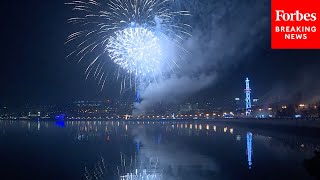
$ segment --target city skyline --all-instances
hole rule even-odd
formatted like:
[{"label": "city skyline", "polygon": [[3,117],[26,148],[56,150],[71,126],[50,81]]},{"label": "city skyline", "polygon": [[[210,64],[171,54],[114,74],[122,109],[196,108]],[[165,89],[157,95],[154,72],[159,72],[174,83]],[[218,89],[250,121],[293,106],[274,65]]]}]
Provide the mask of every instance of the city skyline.
[{"label": "city skyline", "polygon": [[[38,0],[36,5],[40,6],[35,9],[28,2],[19,2],[20,6],[13,12],[8,8],[3,12],[12,18],[3,20],[6,27],[10,27],[2,33],[8,35],[4,38],[3,59],[0,65],[2,69],[0,78],[3,85],[0,91],[0,105],[49,104],[61,104],[83,99],[88,100],[101,100],[106,99],[123,100],[132,99],[136,93],[130,91],[124,94],[119,93],[120,86],[118,81],[110,80],[105,89],[101,91],[97,82],[92,78],[85,80],[84,65],[77,65],[74,61],[65,59],[67,47],[64,45],[67,35],[72,29],[65,20],[72,15],[62,1],[44,2]],[[306,102],[319,96],[319,80],[317,76],[318,67],[320,67],[320,52],[316,50],[270,50],[270,26],[266,22],[262,27],[258,26],[254,36],[249,36],[235,29],[229,30],[229,23],[236,23],[223,14],[221,20],[226,21],[220,28],[240,36],[235,39],[230,39],[225,36],[223,47],[233,42],[242,44],[231,48],[237,48],[236,52],[228,55],[225,59],[217,58],[226,53],[217,51],[207,54],[208,57],[194,58],[191,65],[195,62],[208,63],[208,67],[203,69],[203,74],[190,81],[181,82],[186,93],[166,92],[165,96],[171,93],[179,103],[191,97],[207,98],[215,98],[216,102],[222,104],[225,99],[233,99],[230,97],[242,97],[243,79],[248,76],[252,81],[253,96],[267,99],[277,95],[285,99],[289,99],[293,96],[303,94]],[[204,14],[217,7],[208,6],[208,9],[202,9],[202,13],[195,15],[194,20],[203,18],[214,21]],[[196,32],[206,25],[201,21],[191,23],[194,27],[195,39],[200,38]],[[258,8],[264,13],[258,14],[259,18],[268,19],[268,5],[262,6]],[[197,78],[199,81],[208,80],[199,87],[193,87],[193,83],[197,84]],[[16,2],[5,2],[6,7],[15,6]],[[247,24],[259,22],[258,18],[243,23]],[[246,53],[241,53],[241,46],[249,48]],[[238,10],[244,15],[248,15],[245,8]],[[154,99],[163,100],[162,96]],[[169,86],[163,86],[168,89],[173,89]],[[254,8],[254,4],[247,7]],[[21,16],[26,17],[20,20]],[[194,73],[199,73],[197,69]],[[248,39],[245,37],[253,37]]]}]

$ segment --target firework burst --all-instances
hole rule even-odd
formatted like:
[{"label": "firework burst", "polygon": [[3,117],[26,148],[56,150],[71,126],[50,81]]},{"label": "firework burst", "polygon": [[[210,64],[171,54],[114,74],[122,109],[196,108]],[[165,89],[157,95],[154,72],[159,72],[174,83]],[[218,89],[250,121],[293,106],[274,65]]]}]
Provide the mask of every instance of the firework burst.
[{"label": "firework burst", "polygon": [[115,36],[111,36],[106,46],[106,48],[111,59],[129,73],[132,73],[136,76],[145,76],[150,73],[154,74],[158,70],[160,66],[160,62],[162,58],[162,54],[159,39],[150,31],[144,28],[128,28],[126,29],[117,31]]},{"label": "firework burst", "polygon": [[[98,81],[103,89],[108,76],[113,73],[117,80],[121,78],[121,91],[127,88],[127,83],[129,88],[136,87],[137,82],[142,79],[150,81],[155,80],[157,76],[161,75],[164,67],[169,67],[178,66],[178,60],[182,59],[183,55],[186,51],[182,48],[181,43],[186,37],[190,36],[190,26],[182,21],[183,17],[190,15],[188,11],[174,11],[174,0],[88,0],[86,1],[76,0],[66,4],[72,5],[73,9],[77,12],[77,16],[69,19],[69,22],[78,26],[80,30],[69,35],[66,43],[76,42],[76,47],[67,57],[74,55],[79,57],[79,62],[85,59],[89,60],[85,73],[87,78],[92,74]],[[117,65],[115,70],[110,64],[109,59]],[[168,49],[172,50],[175,49],[175,55],[168,53]]]}]

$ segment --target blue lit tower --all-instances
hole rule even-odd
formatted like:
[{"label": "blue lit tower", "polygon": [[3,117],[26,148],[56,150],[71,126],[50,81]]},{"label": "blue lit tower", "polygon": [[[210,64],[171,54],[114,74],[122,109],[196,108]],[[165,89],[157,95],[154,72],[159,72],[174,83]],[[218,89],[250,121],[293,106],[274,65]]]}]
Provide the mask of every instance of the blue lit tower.
[{"label": "blue lit tower", "polygon": [[245,101],[246,103],[246,116],[250,116],[251,114],[251,92],[250,85],[250,81],[247,77],[246,80],[246,87],[245,91],[246,97]]},{"label": "blue lit tower", "polygon": [[135,102],[137,103],[141,103],[140,94],[139,90],[138,89],[136,92],[136,97]]}]

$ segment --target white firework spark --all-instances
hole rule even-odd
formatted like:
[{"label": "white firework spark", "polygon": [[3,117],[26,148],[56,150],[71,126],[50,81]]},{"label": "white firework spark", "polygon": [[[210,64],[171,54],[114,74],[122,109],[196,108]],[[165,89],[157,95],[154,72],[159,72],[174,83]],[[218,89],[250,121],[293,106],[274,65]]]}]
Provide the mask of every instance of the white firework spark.
[{"label": "white firework spark", "polygon": [[[66,43],[75,42],[78,46],[67,57],[72,55],[79,56],[79,62],[86,58],[91,60],[85,72],[87,76],[92,75],[96,78],[103,87],[110,72],[114,72],[116,78],[122,80],[121,89],[126,88],[126,83],[128,80],[131,88],[133,87],[132,82],[133,80],[136,88],[137,79],[156,79],[157,75],[161,74],[161,68],[166,65],[173,69],[171,66],[176,65],[178,61],[186,51],[182,48],[181,43],[190,33],[191,26],[181,21],[182,17],[190,15],[188,11],[178,11],[174,10],[174,0],[82,0],[76,0],[65,4],[72,5],[78,16],[68,19],[70,23],[79,25],[80,31],[75,32],[68,36]],[[166,52],[169,46],[174,47],[177,52],[177,56],[173,57],[169,57]],[[106,56],[109,56],[114,63],[118,65],[117,71],[111,70],[111,66]]]},{"label": "white firework spark", "polygon": [[115,36],[111,36],[106,46],[107,51],[108,50],[110,58],[117,64],[129,73],[132,73],[136,76],[145,76],[150,73],[154,74],[156,70],[157,71],[161,71],[159,69],[162,57],[162,54],[160,44],[160,40],[156,37],[154,33],[144,28],[139,27],[137,28],[125,28],[127,29],[117,31]]}]

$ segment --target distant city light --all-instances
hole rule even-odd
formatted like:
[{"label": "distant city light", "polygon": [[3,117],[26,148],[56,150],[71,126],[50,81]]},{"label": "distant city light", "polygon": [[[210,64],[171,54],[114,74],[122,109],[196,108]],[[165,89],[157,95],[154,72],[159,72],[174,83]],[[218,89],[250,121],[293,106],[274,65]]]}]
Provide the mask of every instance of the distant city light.
[{"label": "distant city light", "polygon": [[232,127],[230,130],[230,134],[233,134],[234,131]]},{"label": "distant city light", "polygon": [[305,108],[305,104],[300,104],[299,107],[303,108],[304,106]]},{"label": "distant city light", "polygon": [[236,138],[237,141],[241,141],[241,136],[239,135],[237,135]]}]

